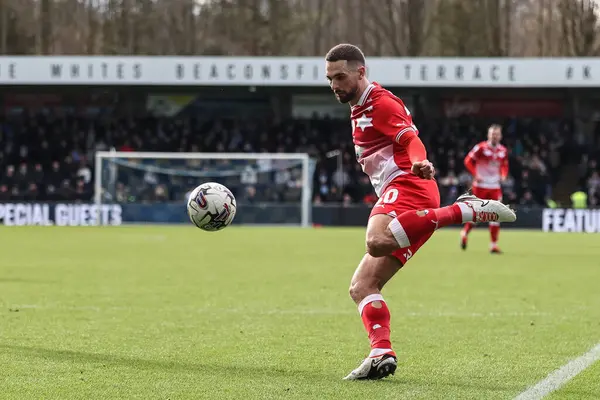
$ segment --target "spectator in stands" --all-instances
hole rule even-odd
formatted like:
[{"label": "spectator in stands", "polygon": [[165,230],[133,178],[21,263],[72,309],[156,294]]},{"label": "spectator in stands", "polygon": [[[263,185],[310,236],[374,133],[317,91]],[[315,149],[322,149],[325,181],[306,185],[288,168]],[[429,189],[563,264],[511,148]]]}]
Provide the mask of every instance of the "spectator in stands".
[{"label": "spectator in stands", "polygon": [[597,170],[593,171],[587,181],[588,201],[591,207],[598,207],[600,204],[600,175]]},{"label": "spectator in stands", "polygon": [[537,203],[534,200],[534,196],[530,190],[525,190],[523,195],[520,201],[519,202],[520,205],[527,206],[533,206]]},{"label": "spectator in stands", "polygon": [[571,197],[572,207],[578,209],[582,209],[587,208],[588,204],[588,197],[586,192],[581,188],[575,192],[571,194]]},{"label": "spectator in stands", "polygon": [[10,195],[9,189],[7,184],[0,184],[0,201],[9,201],[10,199],[11,193]]},{"label": "spectator in stands", "polygon": [[254,186],[248,185],[250,186],[246,186],[245,192],[243,197],[242,198],[243,201],[247,203],[251,204],[256,202],[256,189]]},{"label": "spectator in stands", "polygon": [[448,203],[448,199],[452,199],[458,197],[460,191],[460,181],[453,170],[449,170],[446,175],[439,179],[440,190],[442,198],[446,199],[446,203]]}]

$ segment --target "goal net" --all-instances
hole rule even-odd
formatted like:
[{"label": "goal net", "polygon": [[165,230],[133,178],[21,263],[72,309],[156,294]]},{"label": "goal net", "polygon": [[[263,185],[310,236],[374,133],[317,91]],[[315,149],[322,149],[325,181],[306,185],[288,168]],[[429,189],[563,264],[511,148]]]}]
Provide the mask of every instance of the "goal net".
[{"label": "goal net", "polygon": [[197,186],[206,182],[218,182],[228,187],[237,199],[237,211],[234,224],[278,224],[311,226],[311,204],[314,163],[307,154],[261,153],[159,153],[110,151],[96,153],[95,164],[95,202],[99,211],[104,204],[121,204],[123,221],[134,223],[189,223],[186,211],[187,196]]}]

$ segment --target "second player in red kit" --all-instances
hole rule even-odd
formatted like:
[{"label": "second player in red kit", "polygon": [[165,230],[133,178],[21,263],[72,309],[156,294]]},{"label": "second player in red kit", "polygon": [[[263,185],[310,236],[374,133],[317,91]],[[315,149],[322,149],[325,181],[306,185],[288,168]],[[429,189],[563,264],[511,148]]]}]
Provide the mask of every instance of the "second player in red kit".
[{"label": "second player in red kit", "polygon": [[383,287],[417,252],[436,230],[445,226],[470,222],[512,222],[516,220],[515,213],[499,201],[484,201],[472,195],[462,195],[453,205],[440,208],[439,190],[434,179],[435,168],[427,159],[427,152],[419,136],[418,128],[413,122],[410,112],[399,98],[378,84],[367,79],[365,57],[359,48],[350,44],[340,44],[331,49],[326,56],[326,73],[331,88],[338,100],[351,106],[352,133],[357,160],[368,177],[379,199],[373,208],[368,222],[366,236],[366,253],[356,269],[350,284],[350,295],[356,304],[371,345],[370,354],[358,367],[344,378],[348,380],[379,379],[394,373],[397,367],[397,352],[393,350],[390,335],[390,311],[381,293]]},{"label": "second player in red kit", "polygon": [[[488,140],[479,143],[471,149],[465,158],[464,165],[473,177],[472,191],[474,195],[482,199],[502,200],[502,189],[501,184],[506,178],[509,172],[508,151],[500,142],[502,138],[502,130],[500,125],[493,124],[488,129]],[[489,226],[491,242],[490,245],[490,252],[497,254],[501,253],[498,243],[500,224],[499,222],[490,222]],[[472,223],[467,223],[461,231],[461,246],[464,251],[467,247],[468,235],[474,226]]]}]

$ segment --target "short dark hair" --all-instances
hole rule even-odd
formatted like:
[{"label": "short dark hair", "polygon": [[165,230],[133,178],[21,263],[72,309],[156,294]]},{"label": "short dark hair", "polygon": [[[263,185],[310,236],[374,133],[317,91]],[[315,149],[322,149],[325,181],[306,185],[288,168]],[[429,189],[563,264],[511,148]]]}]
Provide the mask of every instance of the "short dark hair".
[{"label": "short dark hair", "polygon": [[355,62],[361,65],[365,66],[365,57],[362,51],[357,46],[350,44],[338,44],[329,51],[325,57],[326,61],[333,62],[344,60],[348,62]]}]

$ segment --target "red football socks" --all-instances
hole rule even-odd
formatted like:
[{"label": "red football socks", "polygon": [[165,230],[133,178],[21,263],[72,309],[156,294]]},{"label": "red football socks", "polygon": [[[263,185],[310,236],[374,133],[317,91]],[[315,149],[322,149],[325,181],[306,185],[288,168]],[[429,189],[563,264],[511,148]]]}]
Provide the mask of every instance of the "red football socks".
[{"label": "red football socks", "polygon": [[358,306],[358,309],[369,338],[372,349],[378,349],[380,354],[371,354],[371,356],[375,356],[391,352],[390,329],[390,312],[381,294],[371,294],[363,299]]},{"label": "red football socks", "polygon": [[421,238],[432,233],[437,229],[450,225],[459,224],[473,220],[473,210],[461,202],[449,206],[436,209],[428,209],[416,211],[408,211],[395,218],[389,225],[391,231],[398,242],[400,248],[404,248],[408,247],[412,244],[419,242]]},{"label": "red football socks", "polygon": [[491,224],[490,222],[489,228],[491,239],[492,245],[496,245],[498,241],[499,233],[500,229],[500,225],[496,224]]},{"label": "red football socks", "polygon": [[445,227],[449,225],[460,224],[463,222],[462,210],[459,204],[454,204],[452,205],[432,210],[434,212],[437,222],[437,228]]},{"label": "red football socks", "polygon": [[474,223],[470,222],[467,222],[464,226],[464,227],[462,231],[463,236],[467,236],[473,228],[474,227]]}]

